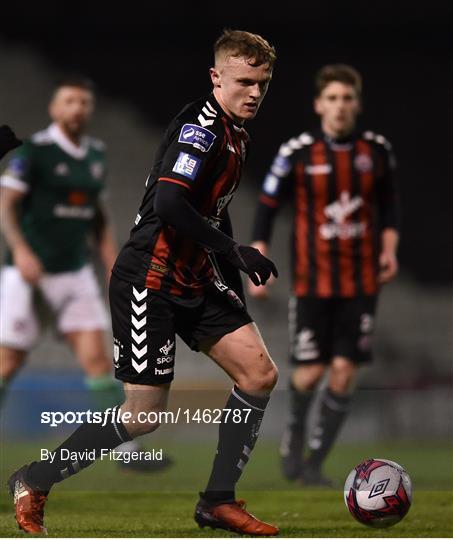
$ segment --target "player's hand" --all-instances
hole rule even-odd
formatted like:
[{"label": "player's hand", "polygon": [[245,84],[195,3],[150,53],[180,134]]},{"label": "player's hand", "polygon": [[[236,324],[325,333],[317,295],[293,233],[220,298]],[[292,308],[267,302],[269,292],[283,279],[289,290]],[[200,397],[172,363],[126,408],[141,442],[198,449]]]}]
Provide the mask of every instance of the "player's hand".
[{"label": "player's hand", "polygon": [[22,141],[17,138],[13,131],[10,127],[6,125],[2,125],[0,128],[0,159],[8,152],[13,149],[21,145]]},{"label": "player's hand", "polygon": [[278,272],[273,262],[269,259],[261,254],[259,250],[249,246],[242,245],[235,243],[225,255],[229,262],[247,274],[252,281],[257,286],[264,285],[272,274],[276,277],[278,277]]},{"label": "player's hand", "polygon": [[384,251],[380,253],[379,262],[380,270],[378,278],[380,283],[386,283],[392,280],[396,275],[398,271],[398,264],[397,260],[396,255],[393,251]]},{"label": "player's hand", "polygon": [[[275,278],[271,275],[266,285],[257,286],[249,279],[247,283],[248,292],[251,297],[263,300],[267,299],[269,296],[269,287],[272,283]],[[259,250],[263,256],[267,256],[268,252],[268,247],[266,242],[262,241],[255,241],[250,245],[254,248]]]},{"label": "player's hand", "polygon": [[43,268],[39,259],[28,246],[19,246],[13,250],[13,258],[15,266],[18,268],[24,280],[32,284],[37,284],[43,273]]}]

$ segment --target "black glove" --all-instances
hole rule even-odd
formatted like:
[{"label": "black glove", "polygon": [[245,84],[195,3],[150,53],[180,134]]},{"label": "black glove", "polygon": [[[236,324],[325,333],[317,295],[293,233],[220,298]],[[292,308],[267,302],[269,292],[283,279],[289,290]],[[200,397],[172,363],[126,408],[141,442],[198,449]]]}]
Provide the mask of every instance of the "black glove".
[{"label": "black glove", "polygon": [[2,125],[4,126],[0,126],[0,159],[8,152],[13,149],[21,145],[22,145],[22,141],[18,139],[11,128],[6,125]]},{"label": "black glove", "polygon": [[232,264],[247,274],[254,284],[258,286],[266,283],[272,273],[276,277],[278,277],[278,272],[273,262],[261,254],[259,250],[249,246],[241,245],[235,243],[224,256]]}]

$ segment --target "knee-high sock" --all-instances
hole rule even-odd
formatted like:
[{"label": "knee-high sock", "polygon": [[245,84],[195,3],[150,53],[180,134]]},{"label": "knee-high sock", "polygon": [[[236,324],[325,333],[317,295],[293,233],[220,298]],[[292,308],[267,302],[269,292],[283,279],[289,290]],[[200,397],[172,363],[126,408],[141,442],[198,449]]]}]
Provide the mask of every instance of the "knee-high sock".
[{"label": "knee-high sock", "polygon": [[105,426],[100,423],[84,423],[67,439],[57,448],[53,452],[55,457],[53,461],[49,459],[32,463],[27,472],[27,480],[33,488],[42,491],[48,491],[53,484],[61,481],[87,467],[104,452],[116,448],[119,444],[132,440],[121,421],[117,416],[116,408],[108,416]]},{"label": "knee-high sock", "polygon": [[281,456],[285,457],[291,454],[296,454],[301,456],[305,438],[306,422],[314,394],[313,390],[298,391],[291,382],[290,387],[290,415],[288,423],[281,442],[280,451]]},{"label": "knee-high sock", "polygon": [[[201,494],[204,499],[210,502],[222,502],[233,501],[235,497],[235,486],[241,475],[257,440],[261,423],[269,398],[262,398],[249,395],[235,386],[226,404],[219,429],[219,440],[211,474],[205,492]],[[236,421],[240,418],[240,422]]]},{"label": "knee-high sock", "polygon": [[327,388],[323,395],[320,413],[318,421],[313,431],[313,436],[310,437],[309,444],[310,452],[306,463],[313,468],[319,469],[330,450],[337,436],[349,410],[351,399],[351,395],[340,395]]}]

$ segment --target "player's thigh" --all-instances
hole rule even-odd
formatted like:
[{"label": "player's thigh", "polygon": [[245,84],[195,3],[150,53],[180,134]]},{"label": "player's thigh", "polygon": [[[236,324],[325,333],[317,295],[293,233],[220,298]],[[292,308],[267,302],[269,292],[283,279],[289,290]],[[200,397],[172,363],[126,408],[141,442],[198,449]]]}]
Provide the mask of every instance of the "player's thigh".
[{"label": "player's thigh", "polygon": [[80,331],[74,331],[65,333],[65,338],[79,361],[82,368],[88,376],[98,376],[112,372],[111,360],[107,352],[106,341],[106,337],[103,330],[82,330]]},{"label": "player's thigh", "polygon": [[[289,323],[290,345],[290,363],[295,368],[302,368],[318,364],[328,365],[332,352],[332,314],[331,299],[312,297],[291,297],[289,303]],[[307,370],[308,373],[320,371],[324,368],[320,367]]]},{"label": "player's thigh", "polygon": [[39,284],[44,297],[56,314],[58,330],[64,334],[87,331],[106,330],[108,326],[108,320],[106,308],[93,269],[89,264],[78,270],[54,274],[46,274]]},{"label": "player's thigh", "polygon": [[259,395],[267,395],[276,384],[278,376],[278,370],[271,357],[256,325],[253,321],[223,336],[214,343],[207,342],[203,351],[219,365],[235,382],[240,388],[249,393]]},{"label": "player's thigh", "polygon": [[174,320],[174,307],[171,302],[154,294],[146,288],[141,288],[112,275],[109,288],[110,308],[112,318],[113,346],[113,361],[115,369],[115,377],[124,382],[136,385],[159,385],[171,383],[174,376],[175,354],[176,346]]},{"label": "player's thigh", "polygon": [[360,297],[337,299],[336,303],[334,319],[333,357],[339,357],[350,361],[358,365],[367,363],[372,360],[372,339],[374,331],[374,322],[376,307],[376,296],[360,296]]},{"label": "player's thigh", "polygon": [[0,344],[9,349],[26,352],[30,350],[35,343],[37,338],[39,329],[37,319],[35,313],[33,301],[34,292],[32,286],[23,279],[18,269],[13,266],[4,266],[0,272]]}]

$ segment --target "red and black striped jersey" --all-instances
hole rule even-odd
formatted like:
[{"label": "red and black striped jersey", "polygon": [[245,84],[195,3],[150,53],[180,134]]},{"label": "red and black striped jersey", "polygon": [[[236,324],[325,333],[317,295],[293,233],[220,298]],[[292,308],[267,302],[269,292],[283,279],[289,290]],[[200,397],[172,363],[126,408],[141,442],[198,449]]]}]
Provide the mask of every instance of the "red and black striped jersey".
[{"label": "red and black striped jersey", "polygon": [[285,192],[290,191],[294,199],[293,258],[293,274],[294,294],[298,296],[339,297],[350,297],[375,294],[378,289],[378,261],[380,245],[380,231],[385,228],[397,228],[397,198],[393,171],[394,159],[390,145],[385,138],[372,132],[356,133],[342,140],[332,140],[320,130],[303,134],[282,144],[263,183],[253,233],[253,240],[269,241],[274,217]]},{"label": "red and black striped jersey", "polygon": [[195,210],[215,228],[219,228],[227,207],[238,186],[248,147],[249,137],[244,128],[234,123],[223,111],[212,94],[186,106],[170,123],[159,149],[151,172],[146,182],[146,190],[129,239],[119,254],[113,270],[120,278],[135,284],[178,297],[189,298],[201,295],[209,283],[213,280],[214,274],[207,250],[170,226],[164,223],[154,212],[154,203],[158,182],[172,182],[183,186],[189,191],[187,199]]}]

